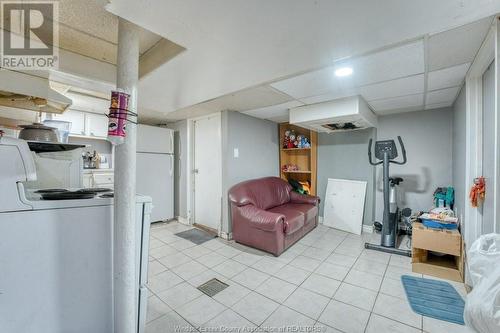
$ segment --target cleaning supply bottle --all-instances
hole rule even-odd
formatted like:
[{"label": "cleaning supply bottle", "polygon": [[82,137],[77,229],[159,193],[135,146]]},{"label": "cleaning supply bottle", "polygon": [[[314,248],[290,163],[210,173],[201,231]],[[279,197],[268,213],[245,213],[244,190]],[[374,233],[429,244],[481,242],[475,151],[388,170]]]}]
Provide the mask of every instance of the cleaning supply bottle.
[{"label": "cleaning supply bottle", "polygon": [[117,145],[121,144],[125,141],[126,133],[126,126],[129,110],[128,112],[128,107],[130,95],[122,90],[111,91],[111,106],[110,104],[108,119],[109,117],[108,126],[108,139],[112,144]]}]

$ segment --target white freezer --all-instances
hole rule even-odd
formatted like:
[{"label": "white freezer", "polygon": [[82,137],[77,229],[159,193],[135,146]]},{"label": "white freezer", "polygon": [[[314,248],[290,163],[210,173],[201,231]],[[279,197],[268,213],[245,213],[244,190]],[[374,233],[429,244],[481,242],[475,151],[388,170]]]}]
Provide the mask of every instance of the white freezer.
[{"label": "white freezer", "polygon": [[[84,200],[44,201],[34,202],[32,206],[47,205],[32,210],[0,212],[0,266],[2,270],[0,277],[0,332],[48,333],[66,333],[113,332],[112,255],[112,237],[113,203],[112,199],[88,199]],[[147,294],[146,287],[148,263],[150,198],[138,196],[136,205],[137,267],[136,273],[137,283],[137,308],[138,333],[142,333],[145,325],[145,315],[147,307]],[[89,204],[83,207],[85,200]]]},{"label": "white freezer", "polygon": [[137,174],[136,189],[137,193],[151,197],[153,208],[151,214],[151,222],[163,221],[174,218],[174,155],[170,154],[160,154],[137,152]]},{"label": "white freezer", "polygon": [[137,127],[137,152],[148,153],[153,153],[174,154],[174,131],[170,129],[153,126],[139,124]]}]

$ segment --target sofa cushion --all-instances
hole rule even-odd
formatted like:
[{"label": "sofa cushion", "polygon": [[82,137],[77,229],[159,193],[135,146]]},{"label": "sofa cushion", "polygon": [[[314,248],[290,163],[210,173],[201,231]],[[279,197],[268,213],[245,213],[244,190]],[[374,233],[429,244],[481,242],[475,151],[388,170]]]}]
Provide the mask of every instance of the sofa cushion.
[{"label": "sofa cushion", "polygon": [[314,220],[318,214],[318,207],[313,205],[307,204],[288,203],[284,205],[286,206],[294,210],[295,210],[299,211],[303,213],[305,217],[305,223],[309,223],[309,222]]},{"label": "sofa cushion", "polygon": [[281,214],[285,216],[284,226],[284,230],[285,234],[291,234],[299,230],[304,226],[305,222],[305,214],[300,211],[292,208],[287,205],[282,205],[266,210],[269,212]]},{"label": "sofa cushion", "polygon": [[266,210],[273,207],[279,206],[290,201],[290,192],[292,188],[287,182],[277,177],[267,177],[263,178],[245,181],[234,186],[229,190],[229,198],[232,203],[238,206],[242,206],[251,204],[261,209]]}]

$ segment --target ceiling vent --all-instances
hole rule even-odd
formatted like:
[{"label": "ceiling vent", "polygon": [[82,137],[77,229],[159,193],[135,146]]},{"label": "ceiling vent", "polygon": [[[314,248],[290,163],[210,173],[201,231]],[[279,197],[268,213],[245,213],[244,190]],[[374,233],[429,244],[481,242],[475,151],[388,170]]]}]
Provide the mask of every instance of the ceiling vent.
[{"label": "ceiling vent", "polygon": [[325,132],[329,133],[340,132],[364,129],[377,126],[377,117],[369,107],[367,103],[359,96],[344,98],[321,103],[302,106],[290,109],[289,122],[293,124],[319,132]]}]

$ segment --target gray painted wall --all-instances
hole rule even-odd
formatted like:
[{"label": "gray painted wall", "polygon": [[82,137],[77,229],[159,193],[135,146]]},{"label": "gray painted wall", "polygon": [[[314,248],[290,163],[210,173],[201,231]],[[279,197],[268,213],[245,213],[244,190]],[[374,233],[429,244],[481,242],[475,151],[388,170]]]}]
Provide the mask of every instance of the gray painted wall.
[{"label": "gray painted wall", "polygon": [[318,136],[318,158],[317,169],[318,194],[321,198],[320,211],[320,216],[323,216],[324,204],[324,198],[328,181],[328,178],[336,178],[363,181],[367,181],[367,192],[364,211],[363,224],[371,225],[373,222],[375,207],[374,192],[375,176],[374,169],[368,162],[367,151],[367,146],[370,138],[374,138],[375,134],[375,129],[367,129],[367,130],[330,134],[320,133]]},{"label": "gray painted wall", "polygon": [[[401,176],[404,180],[400,187],[401,202],[400,206],[409,207],[413,210],[427,210],[432,207],[433,192],[438,187],[452,185],[452,128],[453,112],[451,108],[446,108],[423,111],[419,111],[379,117],[377,136],[377,140],[396,139],[398,134],[402,137],[407,151],[408,159],[407,164],[401,166],[392,164],[390,171],[391,176]],[[383,215],[382,168],[376,166],[376,219],[380,221]]]},{"label": "gray painted wall", "polygon": [[[268,176],[279,176],[279,163],[278,124],[273,122],[252,117],[238,112],[230,111],[223,111],[222,117],[223,191],[223,215],[222,230],[229,233],[231,230],[229,207],[227,199],[227,193],[231,186],[245,180]],[[239,157],[234,157],[234,149],[238,149],[239,153]]]},{"label": "gray painted wall", "polygon": [[[400,206],[409,207],[415,210],[428,210],[432,205],[433,192],[438,186],[452,186],[452,110],[447,108],[425,111],[420,111],[379,117],[377,130],[370,130],[331,134],[320,134],[318,140],[318,195],[324,200],[328,178],[335,178],[367,181],[367,193],[363,223],[370,226],[374,220],[382,221],[383,212],[382,166],[374,167],[368,164],[367,150],[368,142],[371,137],[376,137],[377,140],[396,139],[398,135],[402,136],[407,151],[408,159],[407,164],[400,166],[392,164],[390,170],[391,176],[401,176],[404,180],[400,187]],[[320,208],[320,215],[323,215],[323,203]]]},{"label": "gray painted wall", "polygon": [[467,196],[466,179],[465,181],[466,155],[466,101],[465,84],[453,106],[453,119],[452,160],[452,173],[453,185],[455,189],[455,212],[462,222],[465,208],[465,204]]},{"label": "gray painted wall", "polygon": [[174,139],[175,145],[174,149],[175,159],[175,167],[174,176],[175,180],[174,185],[174,212],[175,216],[187,219],[188,215],[187,199],[188,193],[187,175],[188,169],[187,161],[188,155],[188,139],[187,141],[188,124],[188,120],[181,120],[174,123],[168,124],[167,127],[174,130]]}]

